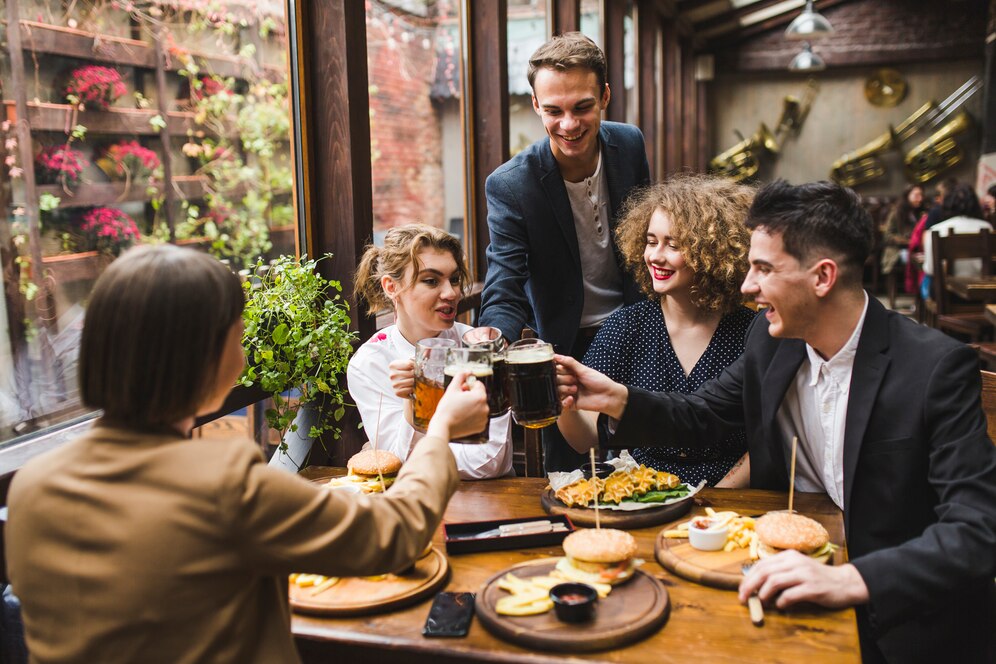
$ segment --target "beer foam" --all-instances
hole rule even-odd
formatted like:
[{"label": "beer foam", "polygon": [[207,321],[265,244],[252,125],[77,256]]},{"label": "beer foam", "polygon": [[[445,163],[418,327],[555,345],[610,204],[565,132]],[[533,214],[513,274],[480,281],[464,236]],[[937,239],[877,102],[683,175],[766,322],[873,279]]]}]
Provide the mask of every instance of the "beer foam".
[{"label": "beer foam", "polygon": [[506,361],[510,364],[527,364],[544,362],[553,360],[554,356],[552,350],[541,348],[531,348],[529,349],[512,349],[506,352]]},{"label": "beer foam", "polygon": [[493,370],[491,366],[482,364],[472,363],[460,363],[447,365],[444,370],[445,375],[452,377],[456,376],[459,372],[466,372],[476,377],[489,377],[493,375]]}]

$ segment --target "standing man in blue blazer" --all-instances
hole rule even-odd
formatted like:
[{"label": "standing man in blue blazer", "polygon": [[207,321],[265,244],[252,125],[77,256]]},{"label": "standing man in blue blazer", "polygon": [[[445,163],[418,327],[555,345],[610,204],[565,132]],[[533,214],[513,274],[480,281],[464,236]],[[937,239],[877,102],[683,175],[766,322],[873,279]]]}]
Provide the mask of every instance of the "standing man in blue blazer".
[{"label": "standing man in blue blazer", "polygon": [[[625,268],[613,237],[617,214],[632,188],[649,184],[649,168],[642,131],[631,125],[601,121],[601,114],[611,100],[604,55],[597,45],[579,32],[560,35],[541,46],[530,58],[528,74],[534,110],[540,116],[548,137],[536,142],[494,171],[486,181],[490,243],[487,251],[488,269],[482,297],[480,324],[499,328],[510,342],[518,339],[528,325],[560,352],[581,359],[602,322],[616,310],[643,297]],[[572,450],[554,426],[543,431],[546,470],[572,470],[585,460]]]}]

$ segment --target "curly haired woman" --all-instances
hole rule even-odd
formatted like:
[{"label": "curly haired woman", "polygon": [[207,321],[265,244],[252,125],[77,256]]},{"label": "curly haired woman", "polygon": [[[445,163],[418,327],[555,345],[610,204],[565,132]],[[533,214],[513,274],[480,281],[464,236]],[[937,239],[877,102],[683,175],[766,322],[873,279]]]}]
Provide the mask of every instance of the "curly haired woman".
[{"label": "curly haired woman", "polygon": [[[604,323],[585,356],[583,363],[620,382],[651,390],[690,393],[719,374],[742,354],[746,332],[756,313],[744,306],[740,287],[748,268],[749,232],[743,223],[754,195],[752,189],[720,178],[700,175],[680,175],[637,192],[627,202],[615,234],[626,264],[648,299],[619,310]],[[712,486],[746,486],[749,475],[744,435],[741,430],[703,449],[640,448],[630,451],[637,461],[653,468],[670,472],[692,485],[704,479]],[[562,413],[558,423],[565,437],[578,452],[597,444],[600,433],[592,415],[578,411]]]}]

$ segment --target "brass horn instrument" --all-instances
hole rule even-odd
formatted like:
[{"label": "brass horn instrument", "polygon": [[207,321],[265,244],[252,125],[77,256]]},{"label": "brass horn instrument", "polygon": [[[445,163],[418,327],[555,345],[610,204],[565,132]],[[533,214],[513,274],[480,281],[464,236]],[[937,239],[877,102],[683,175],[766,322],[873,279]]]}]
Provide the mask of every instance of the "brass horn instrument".
[{"label": "brass horn instrument", "polygon": [[[926,102],[905,120],[895,127],[889,126],[888,131],[853,152],[843,155],[831,165],[830,178],[845,186],[851,187],[882,176],[886,172],[879,156],[891,149],[901,149],[903,142],[922,130],[928,130],[938,126],[950,115],[955,112],[983,86],[978,76],[972,76],[940,104],[930,101]],[[967,127],[964,123],[969,118],[958,116],[908,154],[906,158],[908,173],[918,182],[925,182],[961,159],[961,149],[944,141]],[[915,179],[929,174],[924,180]],[[945,149],[939,150],[943,142]],[[943,168],[937,168],[949,161]],[[911,166],[915,161],[919,166]]]},{"label": "brass horn instrument", "polygon": [[740,135],[741,141],[715,157],[709,162],[708,169],[710,173],[717,174],[737,182],[745,180],[756,174],[760,166],[759,156],[761,151],[767,151],[777,155],[780,148],[774,136],[767,126],[762,122],[756,132],[750,137],[745,139]]},{"label": "brass horn instrument", "polygon": [[907,175],[913,181],[920,184],[927,182],[960,162],[963,157],[963,151],[953,137],[967,130],[972,124],[971,118],[966,111],[961,111],[957,116],[943,126],[937,131],[907,153],[904,160]]}]

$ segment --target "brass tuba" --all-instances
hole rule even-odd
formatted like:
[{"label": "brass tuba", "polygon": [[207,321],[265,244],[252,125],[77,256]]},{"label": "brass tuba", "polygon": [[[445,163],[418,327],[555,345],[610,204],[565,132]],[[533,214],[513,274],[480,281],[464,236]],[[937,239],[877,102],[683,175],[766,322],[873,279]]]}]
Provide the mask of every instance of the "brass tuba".
[{"label": "brass tuba", "polygon": [[972,124],[971,118],[966,111],[961,111],[957,116],[944,125],[937,131],[907,153],[904,160],[908,177],[913,181],[921,184],[929,181],[961,161],[963,157],[963,151],[953,137],[967,130]]},{"label": "brass tuba", "polygon": [[885,172],[885,168],[880,159],[880,155],[895,147],[900,147],[903,139],[916,132],[916,127],[924,117],[937,108],[935,102],[928,101],[894,129],[890,124],[888,131],[853,152],[844,154],[831,165],[830,178],[844,186],[851,187],[882,176]]},{"label": "brass tuba", "polygon": [[759,157],[761,152],[765,151],[775,154],[779,153],[779,146],[774,136],[767,126],[762,122],[756,132],[749,138],[745,139],[741,136],[740,142],[710,160],[708,168],[708,172],[732,179],[735,183],[745,180],[756,174],[760,166]]}]

